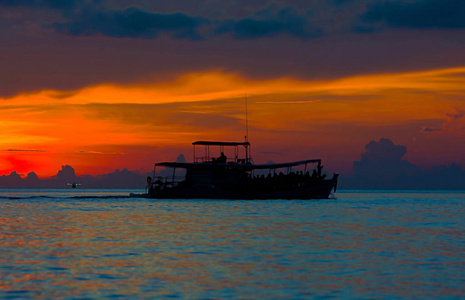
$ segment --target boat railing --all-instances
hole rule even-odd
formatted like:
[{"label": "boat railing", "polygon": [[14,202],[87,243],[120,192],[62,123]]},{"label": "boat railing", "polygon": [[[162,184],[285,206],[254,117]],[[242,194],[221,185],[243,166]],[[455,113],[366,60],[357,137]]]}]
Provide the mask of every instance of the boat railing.
[{"label": "boat railing", "polygon": [[163,190],[161,189],[172,188],[178,186],[181,182],[185,180],[185,176],[155,176],[152,185],[155,189]]},{"label": "boat railing", "polygon": [[[234,158],[228,158],[226,159],[226,163],[237,164],[246,164],[248,160],[248,163],[251,163],[251,159],[241,158],[236,158],[232,157]],[[195,157],[194,160],[194,162],[199,163],[220,163],[215,158],[205,157]]]},{"label": "boat railing", "polygon": [[[250,154],[250,144],[248,141],[242,142],[229,142],[207,141],[197,141],[193,143],[193,151],[194,163],[236,163],[249,163],[251,159]],[[195,151],[197,146],[204,149],[204,151]],[[240,151],[240,147],[244,149],[244,151]],[[203,152],[203,156],[199,154]]]}]

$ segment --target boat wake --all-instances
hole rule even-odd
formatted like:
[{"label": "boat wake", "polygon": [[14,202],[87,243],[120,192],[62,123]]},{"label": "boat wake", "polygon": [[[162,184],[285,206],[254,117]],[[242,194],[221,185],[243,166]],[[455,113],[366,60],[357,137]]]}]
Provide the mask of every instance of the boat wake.
[{"label": "boat wake", "polygon": [[81,199],[84,200],[89,199],[93,200],[116,199],[123,199],[132,198],[128,195],[5,195],[0,196],[0,201],[7,200],[62,200],[73,199],[77,200]]}]

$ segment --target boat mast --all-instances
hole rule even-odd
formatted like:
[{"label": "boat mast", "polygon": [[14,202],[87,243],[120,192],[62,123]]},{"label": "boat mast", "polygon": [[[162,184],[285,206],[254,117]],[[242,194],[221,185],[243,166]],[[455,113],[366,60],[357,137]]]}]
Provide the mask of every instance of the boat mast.
[{"label": "boat mast", "polygon": [[[246,129],[245,142],[248,142],[248,108],[247,103],[248,101],[247,97],[247,93],[245,96],[245,104],[246,122]],[[246,163],[249,163],[249,152],[248,145],[245,146],[246,150]]]},{"label": "boat mast", "polygon": [[248,103],[247,95],[245,95],[245,104],[246,120],[246,132],[245,141],[248,142],[248,112],[247,101]]}]

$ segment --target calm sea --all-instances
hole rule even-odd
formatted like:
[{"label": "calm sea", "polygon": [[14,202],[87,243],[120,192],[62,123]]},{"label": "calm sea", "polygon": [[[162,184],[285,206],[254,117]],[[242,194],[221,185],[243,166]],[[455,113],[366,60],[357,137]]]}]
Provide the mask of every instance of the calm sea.
[{"label": "calm sea", "polygon": [[78,190],[0,190],[0,298],[23,299],[78,298],[118,298],[261,299],[465,299],[465,192],[337,192],[337,199],[301,201],[154,200],[128,197],[131,190]]}]

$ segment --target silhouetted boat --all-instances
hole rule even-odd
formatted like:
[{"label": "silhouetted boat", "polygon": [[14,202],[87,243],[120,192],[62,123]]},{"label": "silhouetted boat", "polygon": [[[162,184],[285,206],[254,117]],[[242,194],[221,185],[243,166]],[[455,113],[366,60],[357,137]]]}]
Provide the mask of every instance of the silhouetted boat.
[{"label": "silhouetted boat", "polygon": [[76,187],[81,185],[81,183],[78,183],[75,182],[71,183],[67,183],[67,185],[73,187],[71,188],[76,188]]},{"label": "silhouetted boat", "polygon": [[[321,172],[322,168],[321,159],[314,159],[283,163],[259,164],[253,164],[250,155],[250,142],[226,142],[198,141],[193,143],[194,147],[194,162],[190,163],[184,162],[163,162],[155,164],[153,176],[147,178],[146,196],[151,198],[208,199],[317,199],[328,198],[332,191],[336,192],[338,174],[334,174],[332,178],[327,180]],[[167,176],[156,176],[156,170],[161,167],[172,168],[172,173]],[[234,154],[233,158],[227,158],[223,153],[224,147],[234,147]],[[217,158],[210,156],[210,147],[219,147],[222,155]],[[196,156],[196,146],[204,146],[204,152],[203,156]],[[245,150],[244,156],[240,157],[238,148],[242,146]],[[316,165],[316,169],[309,171],[308,165]]]}]

